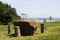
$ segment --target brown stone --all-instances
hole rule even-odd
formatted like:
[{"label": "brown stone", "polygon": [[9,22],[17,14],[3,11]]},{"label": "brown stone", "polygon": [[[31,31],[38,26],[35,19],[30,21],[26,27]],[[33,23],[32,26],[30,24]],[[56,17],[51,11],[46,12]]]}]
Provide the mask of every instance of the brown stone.
[{"label": "brown stone", "polygon": [[[24,36],[33,35],[36,30],[38,26],[38,23],[34,20],[18,20],[14,22],[14,26],[19,26],[20,30],[20,35]],[[16,33],[18,31],[15,31],[15,35]],[[16,29],[15,28],[15,30],[16,30]]]},{"label": "brown stone", "polygon": [[41,33],[44,33],[45,25],[43,24],[41,24]]},{"label": "brown stone", "polygon": [[12,34],[11,33],[12,28],[10,24],[8,26],[8,35]]}]

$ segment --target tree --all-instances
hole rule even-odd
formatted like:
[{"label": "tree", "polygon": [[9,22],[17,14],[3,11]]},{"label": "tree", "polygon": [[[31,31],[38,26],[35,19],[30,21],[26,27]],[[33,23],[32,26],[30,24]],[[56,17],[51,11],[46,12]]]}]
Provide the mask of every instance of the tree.
[{"label": "tree", "polygon": [[44,25],[46,23],[46,19],[42,19],[44,20]]},{"label": "tree", "polygon": [[53,19],[51,15],[49,18],[51,23],[52,18]]},{"label": "tree", "polygon": [[11,7],[10,5],[2,3],[1,1],[0,3],[0,23],[3,24],[8,24],[9,22],[14,21],[20,19],[21,19],[21,17],[17,15],[16,10],[16,9]]},{"label": "tree", "polygon": [[22,19],[26,19],[28,17],[27,14],[23,13],[21,13]]}]

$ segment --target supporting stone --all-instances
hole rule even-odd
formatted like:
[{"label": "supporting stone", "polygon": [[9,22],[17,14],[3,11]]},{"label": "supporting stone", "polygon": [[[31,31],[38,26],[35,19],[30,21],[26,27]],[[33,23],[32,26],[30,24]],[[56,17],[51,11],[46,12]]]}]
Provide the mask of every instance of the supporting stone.
[{"label": "supporting stone", "polygon": [[8,25],[8,35],[11,34],[12,27],[10,26],[12,25]]},{"label": "supporting stone", "polygon": [[20,30],[19,26],[14,26],[15,32],[15,36],[20,36]]},{"label": "supporting stone", "polygon": [[41,24],[41,33],[45,33],[44,32],[45,27],[44,24]]}]

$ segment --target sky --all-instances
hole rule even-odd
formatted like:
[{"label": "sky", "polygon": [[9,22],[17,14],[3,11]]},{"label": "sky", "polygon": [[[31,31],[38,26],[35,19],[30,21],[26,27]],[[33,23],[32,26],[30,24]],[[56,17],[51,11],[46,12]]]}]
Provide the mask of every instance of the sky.
[{"label": "sky", "polygon": [[52,16],[53,17],[59,17],[60,19],[60,0],[0,0],[1,1],[4,3],[8,3],[10,5],[14,8],[16,8],[17,14],[20,15],[22,14],[20,13],[24,13],[28,15],[28,17],[33,18],[46,17]]}]

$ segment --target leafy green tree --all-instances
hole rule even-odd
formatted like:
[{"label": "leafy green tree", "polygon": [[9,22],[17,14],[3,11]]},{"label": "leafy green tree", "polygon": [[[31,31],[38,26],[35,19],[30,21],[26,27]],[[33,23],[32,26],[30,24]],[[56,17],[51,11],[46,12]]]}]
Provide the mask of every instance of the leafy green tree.
[{"label": "leafy green tree", "polygon": [[0,23],[3,24],[8,24],[9,22],[14,21],[20,19],[21,19],[21,17],[17,15],[16,10],[16,9],[11,7],[10,5],[2,3],[1,1],[0,3]]},{"label": "leafy green tree", "polygon": [[42,19],[44,20],[44,25],[46,23],[46,19]]},{"label": "leafy green tree", "polygon": [[51,23],[52,18],[53,19],[51,15],[49,18]]}]

